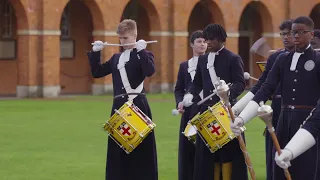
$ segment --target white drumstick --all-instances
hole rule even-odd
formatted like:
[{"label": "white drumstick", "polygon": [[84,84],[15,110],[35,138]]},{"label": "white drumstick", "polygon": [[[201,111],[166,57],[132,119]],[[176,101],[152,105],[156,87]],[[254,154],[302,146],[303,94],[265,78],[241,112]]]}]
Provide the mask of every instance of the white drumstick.
[{"label": "white drumstick", "polygon": [[[127,44],[111,44],[106,42],[102,45],[107,46],[129,46],[134,45],[138,42]],[[157,43],[159,41],[156,40],[154,41],[146,41],[147,44],[153,43]],[[92,43],[90,44],[94,45],[96,44]]]},{"label": "white drumstick", "polygon": [[172,111],[172,115],[176,116],[179,115],[179,111],[177,109],[173,109]]},{"label": "white drumstick", "polygon": [[[202,104],[213,96],[217,94],[217,91],[215,90],[213,90],[213,93],[209,95],[197,103],[198,106]],[[173,109],[172,111],[172,115],[176,115],[175,116],[179,114],[179,111],[177,109]],[[229,86],[233,84],[231,83],[226,84]]]},{"label": "white drumstick", "polygon": [[[213,93],[209,95],[197,103],[198,106],[202,104],[213,96],[217,94],[217,91],[215,90],[213,90]],[[231,83],[226,84],[229,86],[233,84]]]},{"label": "white drumstick", "polygon": [[245,80],[248,80],[250,78],[254,80],[258,81],[258,79],[250,76],[251,75],[247,72],[244,72],[244,76]]}]

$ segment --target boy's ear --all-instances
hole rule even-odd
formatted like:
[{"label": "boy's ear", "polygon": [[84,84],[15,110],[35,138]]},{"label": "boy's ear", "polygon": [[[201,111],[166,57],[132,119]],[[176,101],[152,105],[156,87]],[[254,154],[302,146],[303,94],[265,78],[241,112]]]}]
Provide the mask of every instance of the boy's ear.
[{"label": "boy's ear", "polygon": [[192,43],[190,43],[190,47],[192,47],[193,49],[194,45],[193,43]]}]

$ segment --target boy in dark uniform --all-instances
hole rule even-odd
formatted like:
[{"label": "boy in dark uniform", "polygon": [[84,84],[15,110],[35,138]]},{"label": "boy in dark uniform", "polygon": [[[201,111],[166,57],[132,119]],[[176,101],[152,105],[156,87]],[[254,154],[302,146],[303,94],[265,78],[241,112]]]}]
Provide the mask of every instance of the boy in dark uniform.
[{"label": "boy in dark uniform", "polygon": [[[103,42],[99,41],[94,41],[93,51],[88,52],[92,75],[95,78],[100,78],[110,74],[112,74],[114,96],[121,94],[132,93],[144,93],[143,82],[146,77],[152,76],[155,72],[154,57],[152,53],[145,50],[147,44],[143,39],[136,42],[137,32],[136,22],[132,20],[123,20],[118,26],[117,31],[121,44],[137,43],[134,45],[124,46],[124,52],[115,54],[107,61],[101,64],[100,61],[101,50],[103,49]],[[156,145],[154,133],[152,131],[135,150],[129,154],[126,154],[109,136],[108,141],[108,148],[106,168],[106,180],[126,180],[130,179],[143,180],[157,180],[158,178]],[[152,119],[151,111],[146,97],[142,95],[124,95],[114,100],[111,113],[113,115],[115,109],[119,109],[123,104],[130,100],[137,106],[151,119]]]},{"label": "boy in dark uniform", "polygon": [[[285,52],[289,52],[293,50],[294,46],[293,39],[290,33],[293,20],[284,20],[279,27],[280,31],[280,35],[285,49],[280,50],[269,56],[267,61],[265,70],[262,74],[258,81],[247,94],[236,103],[232,108],[232,109],[235,114],[239,114],[243,109],[252,99],[256,93],[261,87],[261,85],[265,82],[270,71],[278,55]],[[272,151],[273,147],[273,143],[269,133],[267,131],[264,137],[266,137],[265,141],[266,161],[266,174],[267,180],[272,180],[272,175],[273,153]],[[279,86],[275,92],[272,97],[272,104],[271,106],[273,110],[272,124],[276,128],[281,109],[281,96]]]},{"label": "boy in dark uniform", "polygon": [[[178,167],[178,174],[179,180],[192,180],[193,176],[195,150],[194,144],[187,139],[182,133],[185,129],[189,120],[193,118],[199,111],[200,107],[195,104],[187,108],[183,109],[182,101],[184,96],[186,92],[189,88],[194,78],[198,61],[199,56],[204,54],[207,48],[207,44],[204,39],[202,31],[199,30],[192,33],[190,37],[190,45],[193,51],[193,57],[187,61],[181,63],[179,69],[177,81],[174,92],[177,105],[178,109],[182,115],[180,124],[179,137]],[[194,98],[196,102],[200,101],[202,97],[202,93],[201,93]]]},{"label": "boy in dark uniform", "polygon": [[[320,134],[320,100],[319,100],[317,105],[312,111],[306,120],[301,127],[285,147],[280,155],[276,154],[275,156],[275,160],[278,166],[285,169],[291,166],[290,160],[291,161],[296,158],[300,155],[305,152],[309,149],[316,144],[316,140]],[[314,167],[309,167],[312,168]]]},{"label": "boy in dark uniform", "polygon": [[[244,91],[245,85],[243,66],[243,62],[240,56],[233,53],[225,48],[224,45],[227,36],[223,27],[218,24],[210,24],[203,29],[204,38],[206,39],[210,53],[200,56],[197,67],[196,74],[187,94],[184,96],[183,105],[187,107],[193,104],[193,98],[197,96],[203,88],[203,93],[204,97],[212,94],[215,89],[214,85],[218,82],[218,77],[228,83],[233,83],[230,89],[230,102],[235,105],[236,98]],[[241,180],[247,180],[248,176],[244,158],[237,139],[232,140],[221,149],[212,154],[198,135],[197,134],[196,145],[196,149],[194,175],[194,180]],[[214,96],[203,104],[200,111],[202,113],[208,109],[208,106],[212,106],[219,102],[220,98],[218,96]]]},{"label": "boy in dark uniform", "polygon": [[[269,97],[273,94],[279,84],[282,97],[281,113],[278,122],[276,131],[280,146],[280,147],[284,147],[298,130],[304,119],[308,116],[310,112],[317,103],[317,101],[320,97],[320,54],[313,50],[310,44],[310,42],[313,37],[313,31],[314,23],[309,17],[303,16],[294,20],[292,27],[291,35],[293,36],[295,45],[295,51],[283,53],[278,56],[270,72],[266,81],[245,108],[231,125],[231,129],[235,134],[239,134],[240,130],[239,128],[257,115],[258,103],[267,101]],[[293,179],[314,179],[315,177],[319,177],[316,168],[309,168],[312,167],[316,167],[318,163],[318,158],[319,152],[317,147],[313,147],[307,152],[292,161],[292,165],[289,170]],[[273,166],[273,179],[285,179],[285,177],[282,169],[274,165]]]}]

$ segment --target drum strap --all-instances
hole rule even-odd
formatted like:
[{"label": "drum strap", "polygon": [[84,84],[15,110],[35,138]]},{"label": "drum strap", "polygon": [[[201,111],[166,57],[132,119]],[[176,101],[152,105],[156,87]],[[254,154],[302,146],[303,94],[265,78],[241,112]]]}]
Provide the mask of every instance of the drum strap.
[{"label": "drum strap", "polygon": [[[197,66],[198,60],[199,57],[197,56],[196,56],[192,57],[192,58],[188,60],[188,72],[190,75],[192,82],[194,79],[195,75]],[[201,90],[201,92],[199,94],[200,98],[203,99],[203,90]]]},{"label": "drum strap", "polygon": [[[135,89],[132,89],[130,83],[128,79],[127,73],[125,67],[126,61],[127,63],[130,59],[130,54],[132,50],[133,49],[126,49],[121,55],[119,59],[119,63],[118,63],[117,67],[120,73],[121,79],[124,87],[126,91],[126,93],[141,93],[143,89],[144,86],[143,85],[144,81],[142,81],[140,85]],[[131,101],[138,95],[128,95],[128,100],[132,100]]]},{"label": "drum strap", "polygon": [[209,72],[210,78],[213,85],[215,88],[215,84],[217,81],[217,76],[214,68],[214,64],[216,55],[219,55],[219,53],[224,47],[224,45],[221,49],[216,52],[213,52],[209,53],[208,58],[207,68]]}]

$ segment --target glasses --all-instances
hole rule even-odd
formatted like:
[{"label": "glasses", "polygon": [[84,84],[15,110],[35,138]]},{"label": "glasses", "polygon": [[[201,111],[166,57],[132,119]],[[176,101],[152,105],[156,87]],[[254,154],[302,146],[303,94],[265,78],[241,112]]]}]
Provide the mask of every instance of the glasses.
[{"label": "glasses", "polygon": [[299,35],[297,36],[301,36],[307,33],[308,32],[312,32],[310,31],[306,31],[302,30],[300,31],[291,31],[291,35],[294,36],[297,34]]},{"label": "glasses", "polygon": [[285,36],[289,37],[291,34],[291,32],[281,32],[279,33],[281,37],[287,37]]}]

